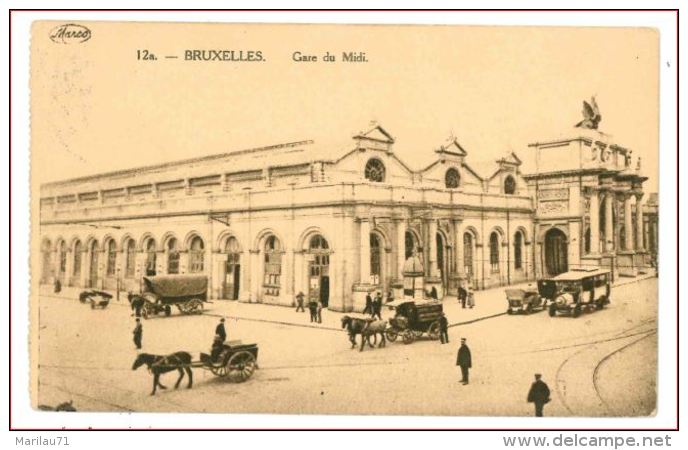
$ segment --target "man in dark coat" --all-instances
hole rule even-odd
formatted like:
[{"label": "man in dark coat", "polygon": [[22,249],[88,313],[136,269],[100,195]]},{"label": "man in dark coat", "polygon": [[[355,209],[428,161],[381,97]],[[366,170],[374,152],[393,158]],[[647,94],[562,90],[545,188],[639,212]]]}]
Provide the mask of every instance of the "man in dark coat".
[{"label": "man in dark coat", "polygon": [[373,310],[373,300],[369,292],[366,295],[366,302],[365,307],[363,311],[363,314],[371,314],[372,316]]},{"label": "man in dark coat", "polygon": [[430,293],[430,297],[435,300],[439,299],[438,298],[438,294],[437,290],[435,286],[432,286]]},{"label": "man in dark coat", "polygon": [[459,285],[458,292],[458,296],[460,303],[461,301],[462,308],[466,308],[467,293],[466,289],[464,287],[460,286]]},{"label": "man in dark coat", "polygon": [[135,311],[136,318],[141,317],[141,310],[145,302],[145,301],[141,296],[133,294],[131,291],[128,295],[128,299],[130,303],[131,309]]},{"label": "man in dark coat", "polygon": [[317,322],[317,311],[318,305],[316,301],[312,299],[308,302],[308,306],[310,314],[310,322]]},{"label": "man in dark coat", "polygon": [[136,325],[133,331],[133,340],[136,346],[136,348],[140,350],[142,347],[142,326],[140,322],[140,318],[136,318]]},{"label": "man in dark coat", "polygon": [[469,383],[469,370],[472,366],[472,359],[470,350],[466,344],[466,339],[461,337],[461,345],[458,351],[456,364],[461,367],[462,378],[461,383],[465,385]]},{"label": "man in dark coat", "polygon": [[381,320],[382,296],[380,292],[378,292],[375,299],[373,300],[372,305],[372,317],[374,320],[377,316],[378,320]]},{"label": "man in dark coat", "polygon": [[304,296],[303,292],[300,291],[296,296],[297,304],[296,312],[305,312],[304,305]]},{"label": "man in dark coat", "polygon": [[439,319],[439,323],[440,339],[441,344],[444,344],[449,342],[448,335],[448,321],[445,314],[443,312]]},{"label": "man in dark coat", "polygon": [[541,374],[535,374],[535,382],[532,383],[530,390],[528,394],[527,401],[535,404],[535,417],[543,417],[543,411],[544,405],[550,401],[550,391],[546,383],[541,380]]},{"label": "man in dark coat", "polygon": [[220,337],[219,338],[221,339],[221,343],[224,343],[227,337],[227,335],[224,324],[225,320],[226,319],[222,318],[221,317],[220,322],[217,326],[215,331],[215,335]]}]

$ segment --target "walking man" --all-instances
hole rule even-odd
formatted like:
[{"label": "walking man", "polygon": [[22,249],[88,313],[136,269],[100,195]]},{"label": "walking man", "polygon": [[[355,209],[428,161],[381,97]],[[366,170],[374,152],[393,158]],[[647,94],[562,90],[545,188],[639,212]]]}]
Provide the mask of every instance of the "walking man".
[{"label": "walking man", "polygon": [[544,405],[550,401],[550,391],[546,383],[541,380],[541,374],[538,373],[534,375],[536,380],[532,384],[526,400],[530,403],[534,403],[535,407],[535,417],[543,417],[543,411]]},{"label": "walking man", "polygon": [[316,309],[316,313],[317,323],[321,323],[322,321],[322,312],[323,306],[321,302],[319,300],[317,303]]},{"label": "walking man", "polygon": [[463,309],[465,309],[466,305],[467,293],[466,289],[462,286],[459,286],[458,291],[458,297],[461,304]]},{"label": "walking man", "polygon": [[372,317],[374,320],[377,316],[378,320],[381,320],[382,296],[380,292],[378,292],[375,299],[373,300],[372,305]]},{"label": "walking man", "polygon": [[298,291],[300,292],[296,295],[297,305],[296,312],[302,311],[300,312],[305,312],[304,305],[304,295],[302,291]]},{"label": "walking man", "polygon": [[135,315],[137,318],[141,317],[141,310],[145,302],[143,298],[141,296],[133,294],[133,292],[128,293],[128,297],[130,304],[131,308],[135,311]]},{"label": "walking man", "polygon": [[449,342],[448,335],[448,321],[445,314],[443,312],[439,319],[440,333],[440,340],[441,344],[444,344]]},{"label": "walking man", "polygon": [[142,325],[140,322],[140,318],[136,318],[135,321],[136,321],[136,325],[133,331],[133,340],[135,344],[137,349],[140,350],[142,347]]},{"label": "walking man", "polygon": [[466,338],[461,338],[461,345],[458,351],[457,360],[457,365],[460,366],[462,375],[461,383],[465,385],[469,383],[469,370],[472,366],[472,359],[470,350],[466,344]]},{"label": "walking man", "polygon": [[220,321],[215,330],[215,335],[220,337],[219,338],[221,339],[221,343],[224,343],[227,337],[227,335],[224,324],[225,320],[224,318],[221,318]]},{"label": "walking man", "polygon": [[310,322],[317,322],[317,303],[313,300],[311,299],[308,304],[310,315]]},{"label": "walking man", "polygon": [[366,302],[365,307],[363,311],[363,314],[371,314],[372,316],[373,310],[373,300],[370,294],[370,292],[369,291],[366,295]]}]

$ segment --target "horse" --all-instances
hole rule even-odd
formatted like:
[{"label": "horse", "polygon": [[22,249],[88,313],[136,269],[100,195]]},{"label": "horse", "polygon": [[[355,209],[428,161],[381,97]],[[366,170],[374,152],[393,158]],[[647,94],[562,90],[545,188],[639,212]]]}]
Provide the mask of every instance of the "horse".
[{"label": "horse", "polygon": [[158,386],[162,389],[167,389],[159,380],[161,374],[177,370],[179,373],[179,377],[175,385],[175,389],[177,389],[184,376],[185,370],[189,380],[187,388],[189,389],[192,387],[193,379],[192,371],[190,366],[192,359],[191,353],[180,351],[166,356],[162,355],[155,355],[144,353],[139,354],[133,363],[132,370],[135,370],[145,364],[154,377],[153,382],[153,390],[150,395],[154,395]]},{"label": "horse", "polygon": [[352,350],[356,345],[355,336],[360,333],[362,337],[361,347],[359,351],[363,351],[366,340],[372,349],[374,346],[370,341],[371,336],[375,337],[378,332],[381,336],[381,341],[378,347],[382,347],[386,346],[385,331],[387,327],[387,320],[379,320],[375,321],[352,317],[346,315],[341,318],[342,328],[346,328],[352,345]]}]

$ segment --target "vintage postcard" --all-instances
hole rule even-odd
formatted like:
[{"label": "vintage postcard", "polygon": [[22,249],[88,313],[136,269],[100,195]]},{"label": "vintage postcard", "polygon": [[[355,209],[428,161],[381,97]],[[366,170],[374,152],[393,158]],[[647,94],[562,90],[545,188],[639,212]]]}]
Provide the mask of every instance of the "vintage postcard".
[{"label": "vintage postcard", "polygon": [[89,22],[34,21],[31,32],[31,398],[35,409],[73,411],[390,415],[614,417],[652,416],[657,407],[659,34],[651,28]]}]

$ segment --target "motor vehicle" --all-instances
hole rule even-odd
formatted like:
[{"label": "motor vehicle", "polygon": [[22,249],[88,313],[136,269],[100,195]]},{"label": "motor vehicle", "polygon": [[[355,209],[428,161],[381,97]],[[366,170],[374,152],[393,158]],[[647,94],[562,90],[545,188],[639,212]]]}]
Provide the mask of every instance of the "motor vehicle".
[{"label": "motor vehicle", "polygon": [[558,313],[571,315],[577,318],[584,310],[589,311],[593,309],[602,309],[610,303],[611,283],[611,273],[604,269],[580,269],[566,272],[547,279],[538,279],[538,291],[541,297],[552,302],[549,307],[549,315],[553,317]]},{"label": "motor vehicle", "polygon": [[529,314],[535,311],[544,309],[544,303],[536,287],[529,284],[525,289],[506,289],[505,292],[507,299],[508,306],[507,309],[507,314],[511,315],[513,314],[522,313]]}]

